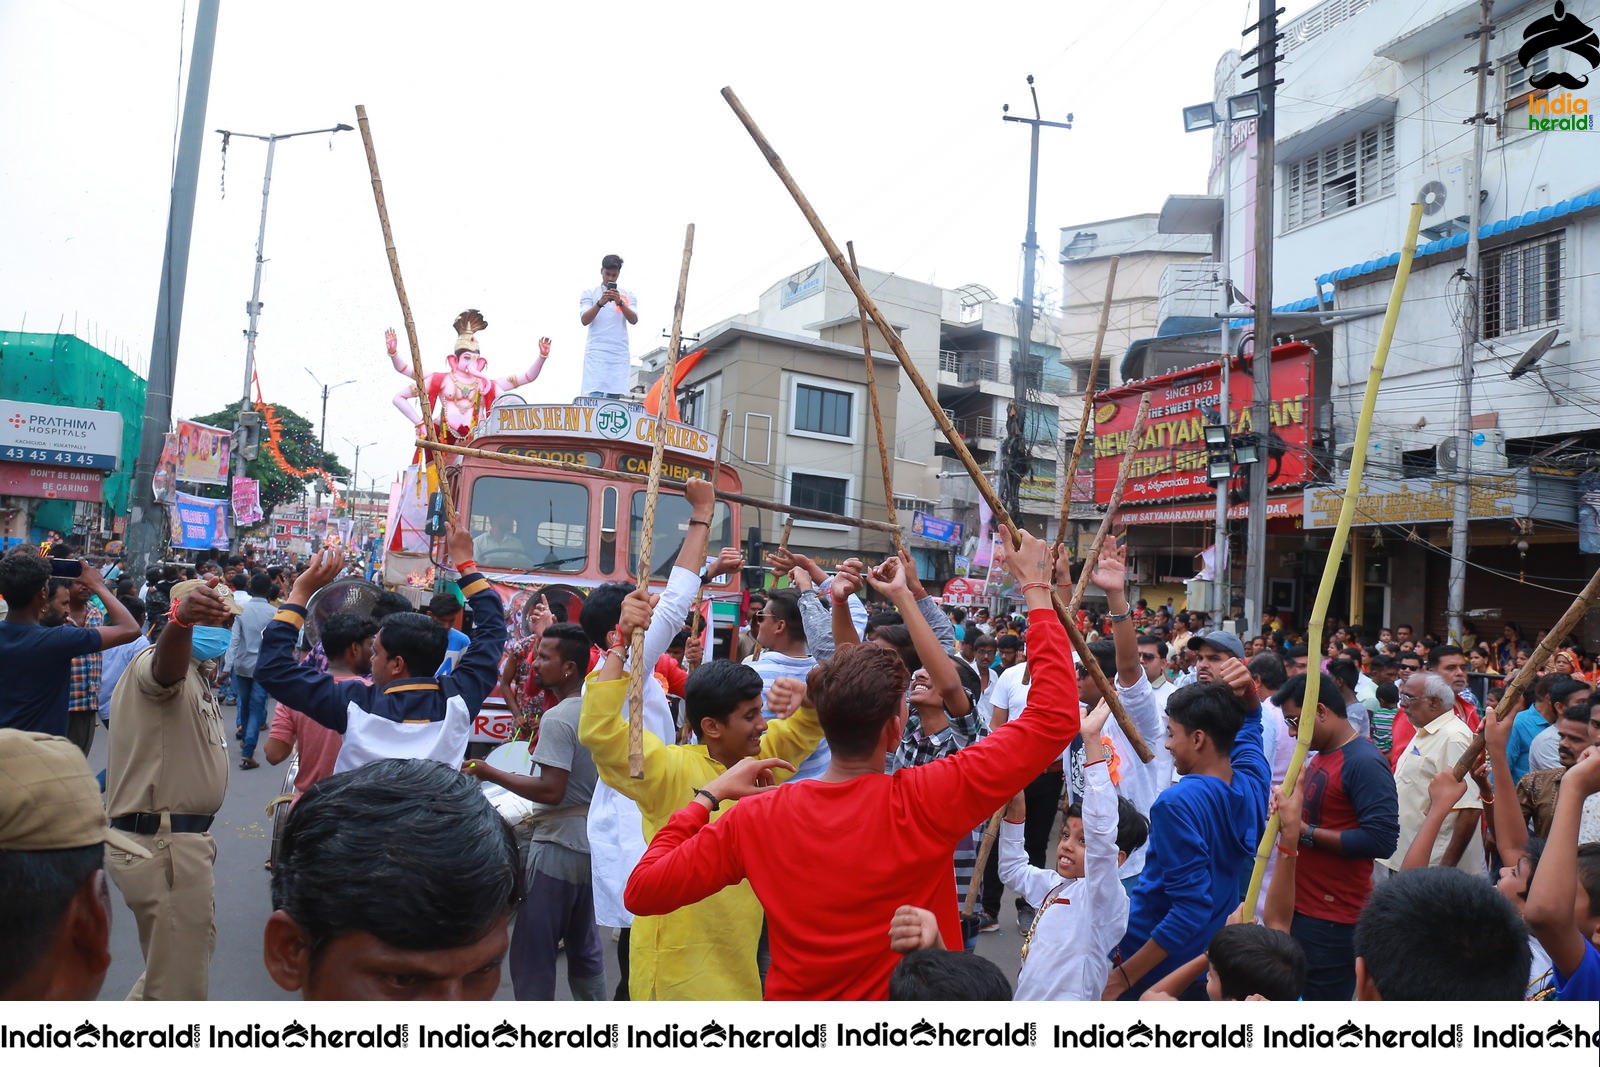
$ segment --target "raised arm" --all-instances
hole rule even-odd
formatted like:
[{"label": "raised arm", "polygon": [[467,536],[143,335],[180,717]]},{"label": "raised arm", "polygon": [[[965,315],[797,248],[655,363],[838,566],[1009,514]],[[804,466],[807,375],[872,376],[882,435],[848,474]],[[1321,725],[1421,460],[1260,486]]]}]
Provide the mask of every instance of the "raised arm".
[{"label": "raised arm", "polygon": [[139,636],[141,629],[128,610],[107,586],[103,577],[95,567],[84,564],[79,580],[102,602],[109,625],[96,627],[102,650],[126,644]]},{"label": "raised arm", "polygon": [[551,349],[550,338],[544,337],[539,340],[539,356],[525,373],[511,375],[495,380],[495,386],[502,392],[510,391],[536,380],[542,371]]},{"label": "raised arm", "polygon": [[[1402,870],[1426,867],[1431,863],[1432,850],[1446,819],[1452,814],[1453,806],[1467,791],[1466,781],[1455,779],[1452,768],[1447,768],[1434,776],[1429,785],[1429,808],[1402,861]],[[1458,824],[1467,820],[1458,818]]]},{"label": "raised arm", "polygon": [[1600,748],[1592,747],[1580,755],[1578,762],[1564,774],[1550,833],[1527,897],[1524,918],[1563,978],[1570,978],[1582,963],[1588,950],[1588,943],[1574,921],[1575,896],[1578,879],[1577,857],[1579,824],[1585,800],[1600,789]]},{"label": "raised arm", "polygon": [[1051,566],[1049,545],[1024,532],[1021,547],[1007,556],[1007,563],[1028,601],[1033,677],[1026,713],[994,731],[988,738],[947,758],[906,771],[908,787],[916,791],[922,815],[937,832],[959,833],[970,829],[999,808],[1054,761],[1078,733],[1079,720],[1078,691],[1065,632],[1050,603]]},{"label": "raised arm", "polygon": [[1492,774],[1492,784],[1498,802],[1493,805],[1492,822],[1495,833],[1497,849],[1505,866],[1515,866],[1526,852],[1529,832],[1522,810],[1507,751],[1514,724],[1512,713],[1497,719],[1491,710],[1482,721]]},{"label": "raised arm", "polygon": [[343,734],[347,724],[349,696],[341,692],[341,687],[367,688],[359,681],[335,682],[330,676],[296,661],[293,652],[306,617],[306,605],[313,594],[339,574],[343,568],[344,556],[342,550],[332,549],[315,553],[309,568],[297,578],[290,594],[263,632],[254,680],[274,699],[301,712],[319,724]]},{"label": "raised arm", "polygon": [[[471,641],[449,678],[460,692],[470,711],[475,714],[498,681],[500,660],[506,641],[503,604],[498,593],[474,567],[460,576],[461,589],[473,609],[474,625]],[[451,561],[460,569],[472,562],[473,540],[464,517],[459,517],[449,530],[447,545]]]},{"label": "raised arm", "polygon": [[966,716],[972,709],[955,667],[928,622],[917,607],[917,601],[908,584],[912,579],[901,558],[889,557],[877,568],[867,572],[866,579],[876,591],[888,598],[900,612],[919,658],[943,704],[942,709],[929,709],[923,712],[924,732],[939,733],[948,725],[947,713],[957,716]]},{"label": "raised arm", "polygon": [[1106,594],[1108,610],[1113,618],[1113,636],[1116,652],[1117,684],[1123,688],[1132,687],[1144,673],[1139,659],[1136,629],[1132,620],[1127,593],[1126,548],[1122,544],[1106,545],[1097,558],[1095,567],[1090,576],[1090,582]]}]

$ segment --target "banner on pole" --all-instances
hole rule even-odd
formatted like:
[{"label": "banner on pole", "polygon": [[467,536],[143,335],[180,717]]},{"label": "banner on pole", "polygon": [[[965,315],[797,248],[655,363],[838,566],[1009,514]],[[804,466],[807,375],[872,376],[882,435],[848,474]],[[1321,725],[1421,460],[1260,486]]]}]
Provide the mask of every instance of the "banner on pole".
[{"label": "banner on pole", "polygon": [[262,519],[263,513],[260,507],[259,486],[258,480],[244,477],[235,477],[232,482],[231,498],[237,525],[241,527],[252,526]]},{"label": "banner on pole", "polygon": [[170,509],[174,547],[192,549],[227,548],[230,543],[226,535],[227,502],[196,497],[181,493],[175,493],[174,501]]},{"label": "banner on pole", "polygon": [[168,433],[163,436],[163,449],[152,479],[152,492],[155,502],[165,504],[170,502],[172,493],[176,491],[179,462],[179,436],[174,433]]},{"label": "banner on pole", "polygon": [[178,478],[182,481],[202,484],[227,485],[232,439],[231,431],[185,420],[179,420],[177,436],[179,443]]}]

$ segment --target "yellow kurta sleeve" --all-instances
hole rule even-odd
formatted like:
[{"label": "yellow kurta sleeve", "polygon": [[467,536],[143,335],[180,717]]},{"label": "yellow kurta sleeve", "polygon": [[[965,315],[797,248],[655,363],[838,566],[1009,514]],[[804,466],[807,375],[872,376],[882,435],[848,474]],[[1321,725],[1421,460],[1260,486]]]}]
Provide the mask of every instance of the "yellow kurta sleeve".
[{"label": "yellow kurta sleeve", "polygon": [[591,752],[600,780],[638,804],[645,819],[647,840],[675,809],[693,798],[684,790],[674,790],[678,778],[671,749],[647,729],[643,736],[645,771],[643,779],[631,778],[628,768],[628,723],[621,713],[627,694],[628,678],[605,682],[592,675],[585,687],[578,739]]},{"label": "yellow kurta sleeve", "polygon": [[[801,763],[813,753],[824,735],[814,708],[802,706],[787,718],[772,722],[762,737],[759,754],[763,758],[782,758],[797,768]],[[776,779],[781,782],[791,777],[790,772],[778,772]]]}]

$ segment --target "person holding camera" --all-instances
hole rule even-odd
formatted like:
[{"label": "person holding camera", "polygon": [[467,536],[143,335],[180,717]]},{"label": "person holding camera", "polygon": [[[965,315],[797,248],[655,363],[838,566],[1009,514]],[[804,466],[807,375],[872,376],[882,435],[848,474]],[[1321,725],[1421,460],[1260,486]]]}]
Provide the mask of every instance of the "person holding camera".
[{"label": "person holding camera", "polygon": [[620,397],[629,393],[630,354],[628,327],[638,322],[636,297],[631,291],[620,289],[617,284],[623,262],[620,256],[609,254],[603,258],[601,266],[602,284],[583,293],[580,299],[580,323],[589,329],[585,352],[580,395]]},{"label": "person holding camera", "polygon": [[[33,546],[19,546],[0,559],[0,592],[10,611],[0,626],[0,727],[69,737],[68,710],[71,660],[131,642],[141,631],[128,610],[107,589],[99,573],[76,560],[44,558]],[[79,582],[106,604],[106,625],[82,627],[64,625],[71,609],[69,603],[50,603],[60,583]],[[63,590],[60,600],[67,601],[71,595]],[[93,736],[91,720],[88,735]]]}]

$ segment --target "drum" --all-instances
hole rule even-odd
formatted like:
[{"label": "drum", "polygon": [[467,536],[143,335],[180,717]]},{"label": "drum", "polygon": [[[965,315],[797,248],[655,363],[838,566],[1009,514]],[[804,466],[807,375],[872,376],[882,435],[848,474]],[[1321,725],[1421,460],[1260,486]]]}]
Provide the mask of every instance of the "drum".
[{"label": "drum", "polygon": [[[524,862],[537,816],[544,806],[515,794],[496,784],[485,782],[480,785],[484,796],[512,828],[518,843],[519,855]],[[530,745],[524,741],[511,741],[496,747],[483,760],[491,766],[503,772],[534,776],[535,769],[531,759]]]}]

